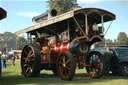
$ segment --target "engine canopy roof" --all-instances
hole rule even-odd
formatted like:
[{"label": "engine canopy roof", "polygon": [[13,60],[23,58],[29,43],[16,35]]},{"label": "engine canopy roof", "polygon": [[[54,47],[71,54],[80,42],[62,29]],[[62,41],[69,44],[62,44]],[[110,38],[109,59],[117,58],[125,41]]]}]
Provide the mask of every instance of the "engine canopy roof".
[{"label": "engine canopy roof", "polygon": [[[47,29],[55,31],[55,32],[62,31],[66,30],[66,27],[63,26],[66,26],[68,20],[72,20],[73,17],[78,18],[76,19],[83,20],[81,19],[85,20],[85,17],[83,16],[87,15],[88,17],[88,22],[91,23],[95,23],[93,22],[94,20],[97,24],[101,23],[101,16],[103,16],[103,20],[105,20],[102,22],[106,22],[111,21],[115,19],[115,15],[112,13],[108,11],[102,9],[96,8],[80,8],[82,9],[73,10],[63,14],[53,17],[48,20],[43,21],[39,23],[24,29],[16,32],[14,33],[17,35],[24,33],[29,33],[34,34],[37,32],[35,31],[42,32],[46,33],[45,29],[46,30]],[[53,32],[49,31],[47,33],[50,34]]]}]

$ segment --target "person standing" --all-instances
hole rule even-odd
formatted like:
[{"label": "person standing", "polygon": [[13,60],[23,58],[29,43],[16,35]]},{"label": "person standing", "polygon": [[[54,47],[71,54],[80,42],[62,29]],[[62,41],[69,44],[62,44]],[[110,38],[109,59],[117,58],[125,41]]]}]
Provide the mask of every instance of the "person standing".
[{"label": "person standing", "polygon": [[104,75],[109,75],[110,68],[112,56],[111,53],[110,48],[106,48],[106,50],[104,54],[105,66],[105,71]]},{"label": "person standing", "polygon": [[7,53],[3,52],[2,57],[2,68],[6,68],[6,54]]}]

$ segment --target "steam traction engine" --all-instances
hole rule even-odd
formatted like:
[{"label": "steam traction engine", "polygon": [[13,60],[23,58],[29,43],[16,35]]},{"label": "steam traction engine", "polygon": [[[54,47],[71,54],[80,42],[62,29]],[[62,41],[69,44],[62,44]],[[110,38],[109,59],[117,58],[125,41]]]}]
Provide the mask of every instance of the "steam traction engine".
[{"label": "steam traction engine", "polygon": [[87,72],[91,78],[100,78],[103,74],[104,69],[103,58],[101,54],[97,52],[89,52],[89,47],[96,42],[102,41],[104,37],[104,22],[106,22],[111,21],[115,19],[115,15],[107,11],[101,9],[95,8],[80,8],[82,9],[73,10],[63,14],[56,16],[57,14],[56,10],[54,8],[49,15],[47,12],[46,14],[42,14],[33,18],[33,21],[34,25],[25,29],[16,32],[16,35],[27,32],[29,44],[24,47],[22,51],[21,59],[21,63],[22,73],[24,76],[31,77],[37,76],[40,74],[40,70],[52,70],[54,74],[59,76],[62,80],[70,80],[74,77],[76,66],[80,69],[86,67]]}]

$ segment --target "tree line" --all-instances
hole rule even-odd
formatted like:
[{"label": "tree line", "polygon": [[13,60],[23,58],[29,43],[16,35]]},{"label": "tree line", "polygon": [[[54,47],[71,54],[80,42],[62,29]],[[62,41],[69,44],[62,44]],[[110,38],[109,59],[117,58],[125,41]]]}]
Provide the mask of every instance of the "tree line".
[{"label": "tree line", "polygon": [[4,32],[6,33],[0,33],[0,49],[5,49],[5,48],[9,50],[14,49],[16,49],[16,37],[14,33],[8,32]]},{"label": "tree line", "polygon": [[105,42],[108,43],[113,43],[120,44],[124,44],[128,45],[128,35],[124,32],[119,32],[117,37],[118,38],[113,40],[109,39],[105,39]]},{"label": "tree line", "polygon": [[24,36],[16,37],[17,36],[13,33],[9,32],[3,32],[5,33],[0,33],[0,49],[6,49],[7,51],[16,50],[17,49],[18,50],[22,50],[23,48],[27,43],[27,38],[26,40]]}]

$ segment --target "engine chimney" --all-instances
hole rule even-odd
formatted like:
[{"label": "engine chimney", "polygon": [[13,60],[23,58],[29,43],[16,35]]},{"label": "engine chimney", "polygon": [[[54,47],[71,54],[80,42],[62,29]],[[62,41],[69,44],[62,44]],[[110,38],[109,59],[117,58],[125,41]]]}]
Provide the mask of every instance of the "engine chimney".
[{"label": "engine chimney", "polygon": [[32,21],[33,23],[34,24],[39,23],[45,20],[47,20],[51,18],[56,16],[57,14],[57,13],[56,9],[53,9],[49,11],[40,15],[33,17]]}]

